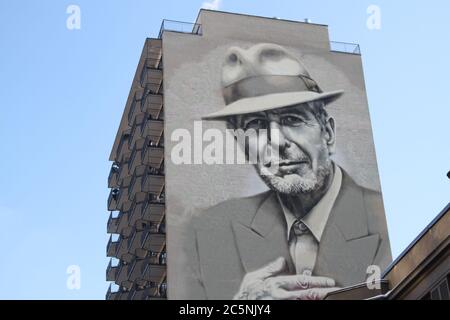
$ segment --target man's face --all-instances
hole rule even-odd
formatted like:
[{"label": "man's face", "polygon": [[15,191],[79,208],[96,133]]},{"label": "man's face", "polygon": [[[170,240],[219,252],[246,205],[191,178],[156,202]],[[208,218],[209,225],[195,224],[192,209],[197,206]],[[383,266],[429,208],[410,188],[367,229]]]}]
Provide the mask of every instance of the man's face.
[{"label": "man's face", "polygon": [[270,188],[281,193],[290,195],[313,192],[323,187],[332,172],[332,163],[330,157],[334,150],[335,137],[334,120],[329,116],[324,123],[318,121],[310,106],[303,104],[286,108],[239,116],[236,118],[238,126],[246,131],[253,129],[259,132],[258,137],[250,135],[245,150],[246,154],[259,154],[256,168],[260,176]]}]

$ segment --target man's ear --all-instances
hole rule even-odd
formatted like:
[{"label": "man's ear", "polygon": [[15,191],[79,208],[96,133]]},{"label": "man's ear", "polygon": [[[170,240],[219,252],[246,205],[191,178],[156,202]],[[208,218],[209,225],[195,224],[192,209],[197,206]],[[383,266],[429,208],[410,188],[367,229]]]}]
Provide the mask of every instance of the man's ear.
[{"label": "man's ear", "polygon": [[335,123],[334,118],[330,116],[327,119],[325,127],[325,137],[326,141],[329,151],[330,155],[335,153],[336,136]]}]

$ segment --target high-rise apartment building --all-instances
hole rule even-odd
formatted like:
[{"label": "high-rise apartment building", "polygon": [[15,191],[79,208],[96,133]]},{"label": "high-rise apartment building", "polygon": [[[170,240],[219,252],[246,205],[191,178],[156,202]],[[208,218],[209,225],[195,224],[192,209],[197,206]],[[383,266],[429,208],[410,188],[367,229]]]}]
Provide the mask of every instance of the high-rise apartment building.
[{"label": "high-rise apartment building", "polygon": [[[238,291],[245,274],[262,268],[276,258],[283,257],[292,274],[306,274],[333,278],[339,287],[349,287],[364,283],[368,267],[384,270],[392,262],[377,167],[359,45],[329,41],[327,26],[318,24],[205,10],[201,10],[195,23],[186,23],[164,20],[158,37],[146,40],[110,156],[112,164],[107,186],[111,189],[108,201],[109,218],[107,228],[111,236],[107,246],[107,256],[111,258],[105,277],[112,283],[106,295],[106,299],[231,299]],[[273,183],[254,168],[260,164],[234,163],[234,146],[224,145],[229,133],[225,129],[239,122],[251,124],[254,129],[281,127],[285,149],[295,147],[283,153],[278,162],[287,167],[276,173],[280,181]],[[282,187],[296,182],[308,194],[316,193],[314,206],[294,223],[300,230],[288,230],[290,216],[283,204],[283,195],[290,195],[291,189]],[[295,242],[308,241],[308,250],[292,245],[293,234],[300,237]],[[322,180],[315,170],[317,161],[322,161]],[[272,113],[276,115],[269,125],[266,116]],[[309,258],[300,260],[300,252]],[[243,147],[240,153],[245,153],[250,149]],[[286,159],[301,155],[301,159]]]},{"label": "high-rise apartment building", "polygon": [[163,84],[163,68],[161,39],[147,39],[142,53],[113,147],[110,158],[113,162],[107,184],[111,189],[107,204],[110,214],[107,225],[107,232],[111,234],[107,247],[107,256],[112,258],[106,270],[106,279],[115,283],[118,289],[112,289],[111,284],[105,299],[141,300],[146,299],[166,299],[166,254],[165,221],[164,135]]},{"label": "high-rise apartment building", "polygon": [[[219,91],[219,88],[210,88],[208,82],[217,84],[217,79],[200,84],[195,82],[199,76],[208,76],[209,69],[197,69],[190,82],[176,84],[182,90],[174,89],[169,98],[171,120],[167,123],[165,115],[166,106],[165,85],[167,77],[173,82],[175,68],[183,55],[187,64],[198,58],[191,46],[199,41],[198,51],[204,46],[204,54],[231,36],[248,42],[254,36],[254,41],[277,43],[281,45],[300,45],[306,54],[331,56],[344,69],[350,72],[353,82],[363,90],[359,45],[329,41],[327,26],[305,22],[290,21],[274,18],[266,18],[206,10],[201,10],[195,23],[187,23],[168,20],[163,20],[158,37],[146,39],[110,156],[112,163],[107,185],[111,189],[107,204],[110,214],[107,225],[107,232],[111,234],[107,247],[107,255],[111,260],[106,271],[106,278],[111,284],[106,295],[106,299],[167,299],[167,270],[166,213],[167,209],[166,196],[167,160],[171,151],[164,147],[165,132],[169,131],[169,135],[180,126],[180,118],[188,119],[191,111],[176,103],[178,93],[187,89],[188,94],[182,97],[187,103],[193,96],[202,101],[202,94],[195,85],[207,86],[207,90]],[[217,197],[218,184],[208,191],[198,189],[199,185],[208,189],[204,183],[208,170],[198,182],[194,179],[184,186],[177,186],[176,176],[180,174],[180,184],[186,183],[186,175],[192,167],[174,167],[171,162],[172,211],[183,212],[177,205],[187,210],[186,199],[177,202],[178,187],[185,188],[187,197],[193,191],[205,195],[205,199]],[[372,147],[367,149],[369,159],[362,164],[371,170],[366,174],[376,187],[378,183]],[[365,91],[355,97],[363,106],[361,116],[367,125],[365,101]],[[229,175],[231,184],[223,187],[224,194],[230,190],[241,173]],[[320,65],[318,74],[326,79],[326,62],[318,61]],[[170,54],[170,71],[167,75],[167,63],[164,58],[166,53]],[[219,72],[222,59],[214,61],[214,70]],[[178,215],[174,213],[174,235],[177,231]],[[363,136],[368,138],[372,146],[371,131],[364,131]],[[233,35],[234,30],[242,30],[239,34]],[[174,250],[174,260],[178,253]],[[174,275],[174,285],[178,281]],[[209,110],[196,110],[205,113]],[[338,81],[346,82],[339,77]],[[239,187],[234,190],[240,193]]]}]

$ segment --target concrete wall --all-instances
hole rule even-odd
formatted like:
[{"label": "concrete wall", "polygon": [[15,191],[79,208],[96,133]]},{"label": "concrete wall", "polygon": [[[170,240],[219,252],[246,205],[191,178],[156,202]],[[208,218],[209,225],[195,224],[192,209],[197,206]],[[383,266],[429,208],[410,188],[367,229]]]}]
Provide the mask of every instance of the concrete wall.
[{"label": "concrete wall", "polygon": [[[173,131],[179,128],[186,128],[193,133],[193,123],[202,116],[218,110],[225,106],[221,93],[221,67],[225,52],[231,45],[246,48],[256,43],[267,42],[282,45],[303,61],[311,75],[324,91],[328,91],[341,89],[345,91],[343,97],[327,107],[330,114],[335,118],[337,127],[337,152],[334,159],[342,167],[362,186],[379,191],[380,186],[361,60],[361,56],[330,51],[327,26],[208,11],[201,11],[197,22],[202,24],[202,36],[165,31],[163,35],[165,135],[166,183],[167,217],[169,298],[173,287],[178,289],[178,275],[172,269],[179,261],[179,244],[177,240],[180,225],[193,212],[198,212],[197,208],[206,208],[225,200],[259,193],[268,189],[250,165],[174,165],[170,160],[173,143],[170,138]],[[209,128],[226,128],[222,122],[203,122],[203,131]]]}]

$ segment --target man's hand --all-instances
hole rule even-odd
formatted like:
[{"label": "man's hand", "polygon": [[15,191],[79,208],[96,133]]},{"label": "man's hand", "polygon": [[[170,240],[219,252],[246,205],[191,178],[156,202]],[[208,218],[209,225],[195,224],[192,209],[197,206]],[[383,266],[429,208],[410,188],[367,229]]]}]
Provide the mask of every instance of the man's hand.
[{"label": "man's hand", "polygon": [[286,260],[281,257],[258,270],[246,274],[243,279],[238,293],[234,297],[235,300],[319,300],[324,299],[327,294],[338,289],[335,285],[335,281],[331,278],[302,275],[278,275],[286,269]]}]

